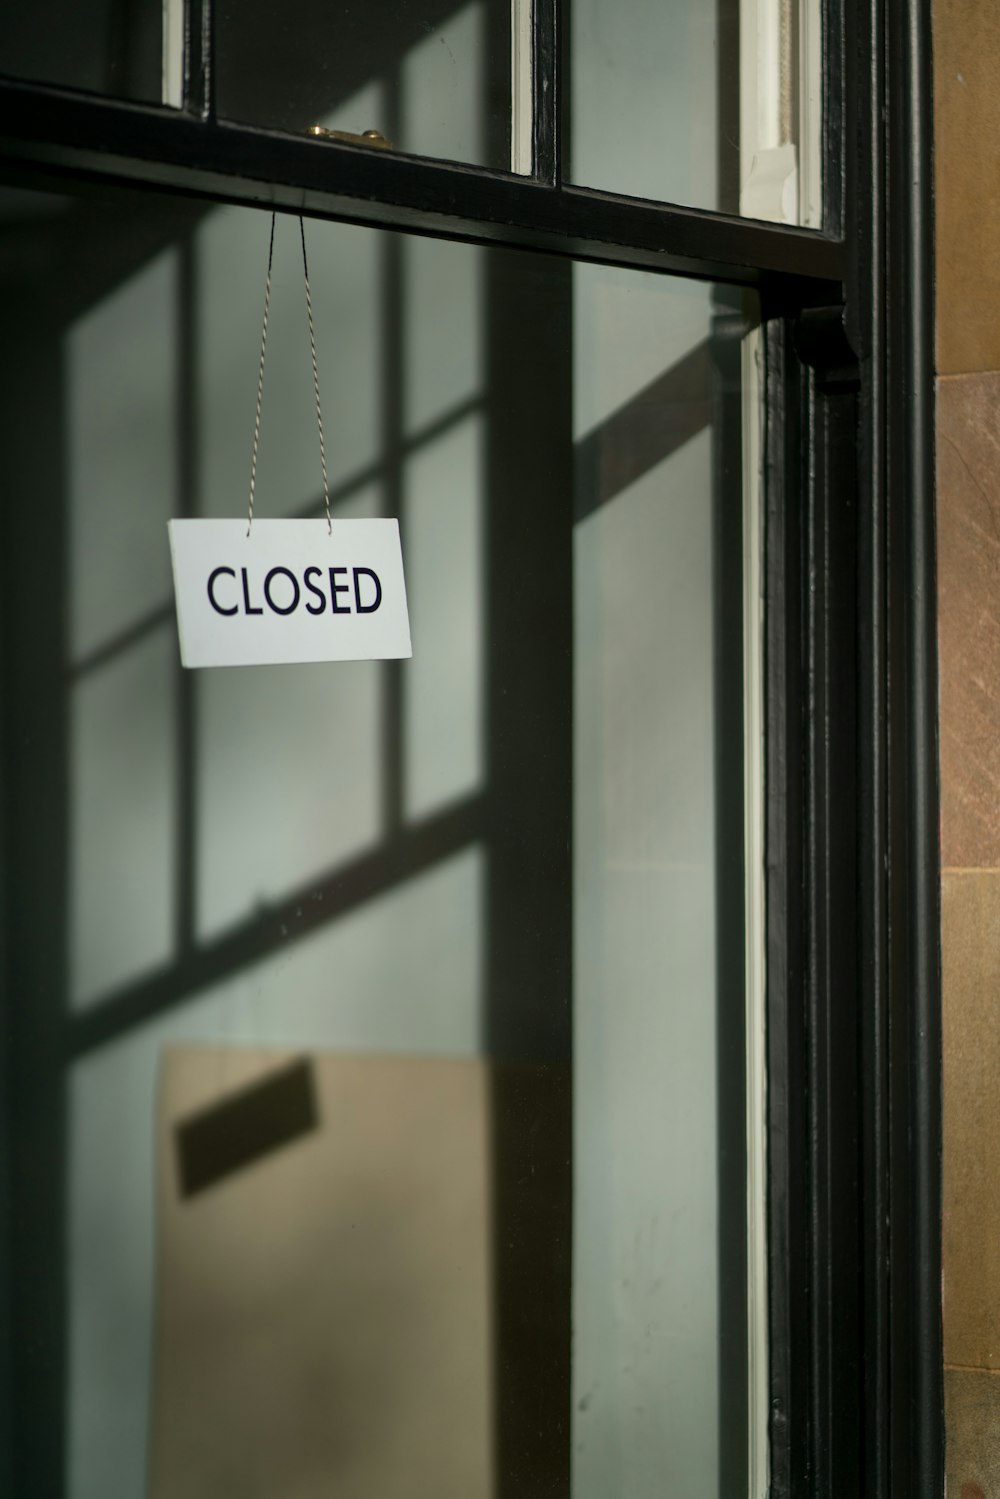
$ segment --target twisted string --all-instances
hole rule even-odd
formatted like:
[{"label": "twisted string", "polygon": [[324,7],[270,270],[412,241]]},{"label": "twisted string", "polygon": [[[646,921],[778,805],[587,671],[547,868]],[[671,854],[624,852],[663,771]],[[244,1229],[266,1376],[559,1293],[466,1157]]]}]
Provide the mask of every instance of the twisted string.
[{"label": "twisted string", "polygon": [[318,427],[325,512],[328,526],[328,534],[332,534],[329,488],[320,397],[314,321],[307,261],[304,222],[300,214],[299,220],[310,345],[315,403]]},{"label": "twisted string", "polygon": [[[272,212],[262,328],[249,494],[247,538],[250,536],[254,514],[254,504],[259,446],[269,310],[272,280],[273,256],[276,214]],[[305,241],[304,222],[300,214],[299,219],[314,395],[319,437],[324,502],[328,533],[332,534],[332,525],[325,441],[322,417],[314,320]]]},{"label": "twisted string", "polygon": [[255,488],[259,445],[264,374],[269,308],[271,288],[273,253],[276,214],[272,212],[261,343],[256,404],[255,422],[249,494],[247,538],[249,538],[253,520]]}]

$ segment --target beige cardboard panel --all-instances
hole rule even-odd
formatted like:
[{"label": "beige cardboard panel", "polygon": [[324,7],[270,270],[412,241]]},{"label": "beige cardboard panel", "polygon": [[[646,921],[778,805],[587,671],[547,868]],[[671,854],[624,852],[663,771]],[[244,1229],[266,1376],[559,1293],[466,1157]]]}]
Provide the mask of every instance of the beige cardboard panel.
[{"label": "beige cardboard panel", "polygon": [[1000,369],[1000,262],[995,249],[1000,234],[1000,94],[995,73],[1000,52],[1000,7],[992,0],[934,0],[935,160],[937,315],[938,368],[941,374]]},{"label": "beige cardboard panel", "polygon": [[938,584],[941,700],[942,860],[945,867],[1000,867],[1000,374],[951,377],[938,382]]},{"label": "beige cardboard panel", "polygon": [[1000,873],[944,873],[942,889],[944,1079],[944,1189],[943,1244],[945,1361],[960,1365],[1000,1369],[1000,1176],[997,1170],[1000,1147]]},{"label": "beige cardboard panel", "polygon": [[311,1056],[318,1125],[190,1197],[181,1196],[174,1138],[175,1125],[289,1063],[290,1057],[185,1047],[164,1054],[158,1102],[158,1294],[149,1499],[214,1499],[230,1493],[245,1499],[423,1499],[490,1499],[492,1477],[487,1072],[480,1061]]},{"label": "beige cardboard panel", "polygon": [[946,1489],[949,1499],[991,1499],[1000,1492],[1000,1375],[983,1371],[946,1369],[944,1374],[946,1418]]}]

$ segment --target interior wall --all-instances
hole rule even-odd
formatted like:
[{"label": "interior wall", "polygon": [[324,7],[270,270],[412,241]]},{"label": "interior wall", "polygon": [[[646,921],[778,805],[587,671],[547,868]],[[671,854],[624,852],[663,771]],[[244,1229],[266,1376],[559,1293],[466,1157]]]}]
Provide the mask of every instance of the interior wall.
[{"label": "interior wall", "polygon": [[937,241],[937,474],[942,840],[942,920],[944,1087],[944,1338],[948,1493],[956,1499],[985,1499],[1000,1492],[1000,1181],[995,1164],[1000,1152],[1000,1007],[1000,612],[1000,265],[994,252],[1000,225],[1000,101],[995,82],[1000,53],[1000,13],[993,0],[934,0],[934,32]]}]

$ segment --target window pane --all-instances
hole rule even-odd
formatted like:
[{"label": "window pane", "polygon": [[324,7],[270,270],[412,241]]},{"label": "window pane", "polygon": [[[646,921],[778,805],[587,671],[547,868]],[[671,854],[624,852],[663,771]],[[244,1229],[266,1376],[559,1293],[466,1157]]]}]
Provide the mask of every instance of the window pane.
[{"label": "window pane", "polygon": [[56,0],[49,5],[7,4],[0,7],[0,73],[17,78],[55,84],[119,98],[143,101],[179,103],[171,94],[165,80],[171,53],[171,22],[181,16],[180,0]]},{"label": "window pane", "polygon": [[389,8],[352,3],[332,8],[315,0],[220,0],[216,20],[218,112],[227,118],[302,134],[315,124],[355,136],[375,130],[399,151],[505,168],[510,165],[510,0],[413,0]]},{"label": "window pane", "polygon": [[820,141],[821,137],[821,22],[819,0],[662,0],[572,0],[571,55],[571,177],[576,183],[642,197],[788,223],[821,225]]},{"label": "window pane", "polygon": [[[140,197],[46,214],[24,195],[6,200],[11,234],[54,253],[8,256],[1,479],[12,500],[0,567],[7,616],[32,622],[6,641],[3,784],[13,909],[3,943],[10,995],[16,1469],[24,1488],[82,1499],[207,1499],[211,1494],[496,1499],[507,1493],[727,1499],[745,1488],[748,1416],[743,931],[741,348],[749,313],[735,293],[694,282],[310,223],[310,266],[334,514],[399,516],[415,649],[412,661],[181,671],[166,567],[168,514],[242,515],[246,504],[269,216]],[[321,508],[307,328],[293,257],[297,224],[278,220],[257,513],[315,515]]]},{"label": "window pane", "polygon": [[738,596],[721,596],[723,558],[738,536],[739,485],[725,496],[724,449],[739,438],[722,395],[722,368],[738,356],[711,288],[580,266],[574,280],[577,520],[574,539],[575,620],[574,1369],[574,1497],[738,1494],[731,1454],[734,1432],[721,1430],[721,1399],[743,1342],[740,1314],[725,1303],[721,1288],[740,1260],[743,1190],[737,1179],[735,1200],[721,1191],[720,1158],[741,1145],[742,1122],[725,1107],[724,1089],[742,1096],[742,1081],[720,1075],[720,1028],[741,1027],[742,975],[731,961],[742,892],[727,889],[722,869],[739,858],[739,833],[731,821],[739,797],[722,746],[738,729]]}]

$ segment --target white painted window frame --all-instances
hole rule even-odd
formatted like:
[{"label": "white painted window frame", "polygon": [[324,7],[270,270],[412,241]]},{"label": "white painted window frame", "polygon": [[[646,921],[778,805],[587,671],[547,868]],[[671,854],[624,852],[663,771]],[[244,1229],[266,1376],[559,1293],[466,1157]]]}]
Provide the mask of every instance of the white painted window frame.
[{"label": "white painted window frame", "polygon": [[821,0],[740,0],[740,209],[744,216],[819,229],[822,224],[822,29]]},{"label": "white painted window frame", "polygon": [[162,68],[161,99],[163,104],[176,108],[183,108],[184,98],[185,27],[186,0],[162,0]]},{"label": "white painted window frame", "polygon": [[533,0],[511,0],[511,169],[514,173],[529,175],[534,171],[533,145]]}]

